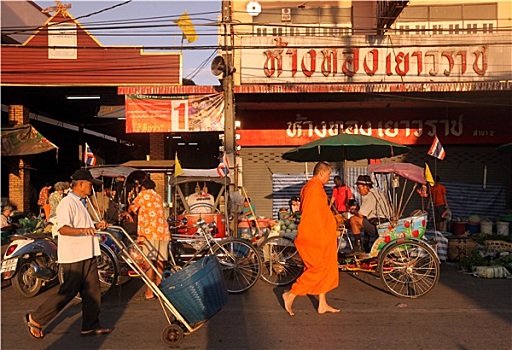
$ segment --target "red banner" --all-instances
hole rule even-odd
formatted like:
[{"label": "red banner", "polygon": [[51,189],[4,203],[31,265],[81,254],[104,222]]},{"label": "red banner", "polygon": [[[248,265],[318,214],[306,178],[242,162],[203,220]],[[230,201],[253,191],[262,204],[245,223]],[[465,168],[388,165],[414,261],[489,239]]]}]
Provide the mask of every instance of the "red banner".
[{"label": "red banner", "polygon": [[295,110],[263,110],[245,109],[237,112],[237,120],[240,120],[242,128],[236,131],[241,137],[237,144],[243,146],[299,146],[317,139],[327,137],[341,133],[359,134],[373,136],[404,145],[431,145],[434,135],[438,136],[443,145],[470,144],[500,145],[509,142],[512,131],[512,124],[508,107],[493,107],[491,116],[489,109],[483,108],[437,108],[397,109],[387,108],[383,109],[351,110],[326,109],[322,110],[309,109]]},{"label": "red banner", "polygon": [[223,113],[224,105],[224,101],[223,94],[212,94],[210,95],[174,96],[125,95],[126,119],[126,133],[133,133],[185,132],[204,131],[224,131],[224,117]]}]

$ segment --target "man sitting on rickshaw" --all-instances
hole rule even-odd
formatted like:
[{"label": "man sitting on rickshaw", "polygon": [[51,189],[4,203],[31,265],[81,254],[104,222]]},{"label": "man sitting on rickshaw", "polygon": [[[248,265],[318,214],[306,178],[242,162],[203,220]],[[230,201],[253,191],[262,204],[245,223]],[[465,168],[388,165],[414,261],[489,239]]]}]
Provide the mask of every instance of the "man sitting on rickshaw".
[{"label": "man sitting on rickshaw", "polygon": [[190,209],[190,213],[195,214],[203,214],[212,213],[215,207],[215,203],[213,195],[209,194],[205,183],[202,189],[201,189],[198,182],[195,189],[195,193],[189,196],[187,200]]},{"label": "man sitting on rickshaw", "polygon": [[[359,210],[353,212],[354,215],[349,218],[349,223],[355,238],[355,242],[354,253],[366,253],[370,252],[370,237],[378,238],[377,223],[388,221],[391,216],[392,212],[391,208],[387,199],[382,192],[373,187],[372,181],[370,175],[360,175],[356,182],[357,188],[362,197],[362,204]],[[361,229],[364,229],[364,241],[361,247]]]}]

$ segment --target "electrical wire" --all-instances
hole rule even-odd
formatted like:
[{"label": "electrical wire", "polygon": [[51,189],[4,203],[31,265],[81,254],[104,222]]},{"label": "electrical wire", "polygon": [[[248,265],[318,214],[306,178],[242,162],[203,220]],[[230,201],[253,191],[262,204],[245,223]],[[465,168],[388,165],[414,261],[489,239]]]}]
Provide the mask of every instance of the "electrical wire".
[{"label": "electrical wire", "polygon": [[75,18],[75,20],[86,18],[99,14],[106,12],[125,5],[132,2],[132,0],[128,0],[126,1],[112,6],[84,15],[80,16]]},{"label": "electrical wire", "polygon": [[217,50],[214,50],[204,61],[200,63],[198,67],[197,67],[191,72],[185,78],[192,79],[203,69],[218,52]]},{"label": "electrical wire", "polygon": [[[132,32],[124,33],[113,33],[113,31],[159,29],[177,28],[177,25],[172,23],[172,18],[179,18],[180,15],[173,15],[128,19],[122,19],[115,21],[105,21],[89,22],[87,27],[85,22],[81,24],[90,32],[95,31],[110,31],[110,33],[101,32],[100,36],[154,36],[181,37],[182,33],[149,32],[141,33]],[[156,45],[154,46],[143,46],[144,50],[150,51],[177,50],[181,51],[186,50],[194,51],[205,50],[214,50],[212,54],[187,76],[195,76],[206,65],[209,60],[221,46],[217,45],[206,45],[166,46]],[[212,14],[219,15],[215,12],[201,12],[188,14],[194,20],[200,20],[206,22],[194,24],[197,28],[204,28],[206,31],[198,31],[199,36],[218,36],[222,37],[226,35],[218,32],[218,27],[225,24],[217,20],[201,17]],[[282,24],[247,22],[249,23],[234,22],[229,24],[234,28],[262,26],[273,28],[318,29],[343,29],[336,25],[326,25],[314,22],[314,26],[301,24]],[[314,46],[307,46],[308,49],[322,48],[337,49],[368,49],[368,45],[326,45],[333,41],[333,36],[301,36],[297,37],[315,38],[316,42]],[[435,46],[439,48],[448,47],[467,47],[469,44],[458,43],[455,36],[446,37],[440,35],[435,37],[436,41]],[[272,50],[277,48],[273,45],[240,45],[229,46],[234,50]],[[387,45],[372,45],[372,48],[389,48],[393,50],[397,48],[403,49],[419,47],[430,47],[434,44],[412,44],[396,46],[391,43]],[[509,37],[509,40],[472,42],[471,46],[485,45],[490,46],[509,46],[512,42]],[[140,49],[140,46],[124,46],[116,48],[115,46],[92,47],[84,46],[79,49],[115,50],[120,49]],[[76,20],[86,18],[130,3],[130,0],[89,14],[77,17]],[[251,30],[246,33],[240,32],[234,33],[239,39],[248,36],[254,37],[255,35]],[[3,34],[8,34],[10,30],[19,30],[23,27],[6,27],[2,29]],[[28,49],[47,49],[51,46],[23,46]],[[286,49],[303,49],[305,45],[289,45]],[[510,32],[510,27],[497,27],[492,30]],[[277,11],[266,11],[265,14],[277,15],[282,12]],[[36,29],[24,27],[29,34],[33,34]],[[399,32],[407,33],[413,30],[405,29]],[[162,24],[154,23],[162,20],[166,22]],[[58,47],[62,49],[75,47]],[[210,28],[216,30],[209,33]],[[433,30],[427,28],[426,33]],[[25,70],[19,69],[20,74]],[[494,64],[493,68],[500,67]],[[244,70],[249,67],[240,67]],[[422,36],[415,36],[416,39]],[[67,72],[72,73],[73,69]],[[154,68],[162,68],[157,66]]]}]

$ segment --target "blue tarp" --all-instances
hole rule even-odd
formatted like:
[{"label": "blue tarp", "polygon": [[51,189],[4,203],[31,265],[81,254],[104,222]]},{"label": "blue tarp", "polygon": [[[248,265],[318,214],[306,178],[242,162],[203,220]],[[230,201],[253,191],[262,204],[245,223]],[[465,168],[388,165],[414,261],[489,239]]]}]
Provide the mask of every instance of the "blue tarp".
[{"label": "blue tarp", "polygon": [[504,185],[495,183],[487,184],[484,190],[482,184],[463,183],[455,182],[441,182],[445,185],[447,192],[447,200],[452,213],[452,218],[466,218],[470,215],[478,215],[486,217],[493,220],[504,214],[506,210],[506,190]]}]

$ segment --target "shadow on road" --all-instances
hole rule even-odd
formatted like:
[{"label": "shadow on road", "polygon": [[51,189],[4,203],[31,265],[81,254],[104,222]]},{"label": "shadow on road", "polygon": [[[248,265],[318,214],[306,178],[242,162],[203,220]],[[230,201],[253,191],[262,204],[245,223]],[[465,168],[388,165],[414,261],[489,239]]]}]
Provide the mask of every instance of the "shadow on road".
[{"label": "shadow on road", "polygon": [[[82,304],[80,298],[75,298],[49,323],[43,328],[46,340],[49,338],[57,339],[51,342],[45,341],[45,349],[97,349],[102,348],[102,344],[107,340],[106,336],[94,336],[84,337],[80,335],[82,328]],[[106,295],[102,299],[100,318],[101,326],[111,328],[115,330],[117,321],[124,315],[127,308],[127,304],[135,295],[139,293],[143,282],[139,280],[133,280],[127,284],[115,287]],[[41,295],[40,301],[36,307],[24,311],[27,313],[33,312],[46,298],[50,298],[58,292],[58,287],[39,294]]]}]

